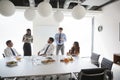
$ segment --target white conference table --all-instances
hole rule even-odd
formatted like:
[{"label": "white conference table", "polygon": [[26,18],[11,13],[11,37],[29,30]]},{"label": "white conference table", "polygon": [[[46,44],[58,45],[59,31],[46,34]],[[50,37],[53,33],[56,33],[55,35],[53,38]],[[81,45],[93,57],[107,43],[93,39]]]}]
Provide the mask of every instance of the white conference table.
[{"label": "white conference table", "polygon": [[[66,74],[70,74],[74,72],[80,72],[81,69],[94,68],[96,68],[96,66],[92,64],[91,65],[90,59],[85,58],[73,57],[74,61],[68,63],[60,62],[60,60],[68,56],[62,56],[58,55],[60,56],[53,55],[55,56],[50,56],[56,61],[51,63],[45,64],[41,63],[41,61],[46,59],[46,57],[38,56],[24,57],[20,60],[22,61],[18,61],[18,65],[13,67],[10,67],[6,66],[6,62],[10,60],[11,60],[11,59],[11,58],[5,58],[0,60],[0,76],[3,78],[8,78],[21,77],[36,76],[40,76],[53,75]],[[12,57],[12,59],[12,61],[13,59]]]}]

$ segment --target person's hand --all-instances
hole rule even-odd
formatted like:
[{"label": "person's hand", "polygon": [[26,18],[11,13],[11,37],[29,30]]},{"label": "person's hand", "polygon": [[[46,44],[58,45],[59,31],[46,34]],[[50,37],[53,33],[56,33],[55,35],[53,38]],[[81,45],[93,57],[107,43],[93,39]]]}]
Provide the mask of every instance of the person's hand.
[{"label": "person's hand", "polygon": [[44,57],[48,55],[44,54],[40,54],[40,56],[44,56]]}]

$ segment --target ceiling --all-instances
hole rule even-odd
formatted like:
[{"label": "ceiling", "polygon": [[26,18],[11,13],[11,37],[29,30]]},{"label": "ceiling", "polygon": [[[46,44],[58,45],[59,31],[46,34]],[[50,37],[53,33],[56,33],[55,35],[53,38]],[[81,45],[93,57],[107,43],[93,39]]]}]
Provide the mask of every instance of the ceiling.
[{"label": "ceiling", "polygon": [[[101,10],[101,8],[105,6],[114,2],[119,1],[117,0],[80,0],[82,7],[83,5],[86,9],[91,10]],[[77,6],[78,0],[52,0],[48,0],[52,6],[53,8],[57,8],[57,2],[59,1],[59,8],[63,9],[67,8],[65,9],[72,9],[76,4]],[[14,5],[20,7],[18,6],[23,7],[29,7],[30,6],[30,2],[28,1],[34,1],[34,4],[36,8],[40,2],[45,1],[43,0],[11,0],[9,1],[13,2]]]}]

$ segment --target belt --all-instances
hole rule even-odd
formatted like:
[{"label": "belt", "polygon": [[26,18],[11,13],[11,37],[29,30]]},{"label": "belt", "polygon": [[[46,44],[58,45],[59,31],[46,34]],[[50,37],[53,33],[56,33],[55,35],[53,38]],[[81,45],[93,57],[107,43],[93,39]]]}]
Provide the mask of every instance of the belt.
[{"label": "belt", "polygon": [[60,44],[62,45],[57,45],[59,46],[63,46],[65,44]]}]

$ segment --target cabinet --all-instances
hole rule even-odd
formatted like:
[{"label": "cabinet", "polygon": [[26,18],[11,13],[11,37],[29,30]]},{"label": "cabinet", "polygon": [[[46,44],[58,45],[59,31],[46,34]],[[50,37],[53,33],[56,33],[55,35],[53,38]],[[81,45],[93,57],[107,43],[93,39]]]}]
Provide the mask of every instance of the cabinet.
[{"label": "cabinet", "polygon": [[112,61],[115,63],[119,65],[120,65],[120,54],[114,54],[113,57],[114,60]]}]

